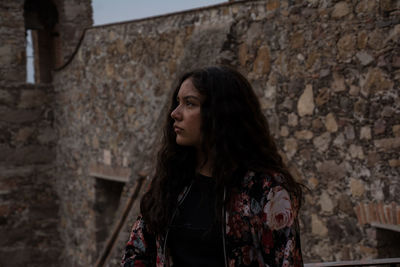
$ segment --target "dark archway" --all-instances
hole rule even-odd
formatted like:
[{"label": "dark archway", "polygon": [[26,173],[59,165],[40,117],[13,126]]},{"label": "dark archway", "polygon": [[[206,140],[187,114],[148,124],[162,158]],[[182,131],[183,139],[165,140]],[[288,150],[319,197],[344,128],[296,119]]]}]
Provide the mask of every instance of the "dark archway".
[{"label": "dark archway", "polygon": [[57,6],[50,0],[26,0],[24,4],[24,8],[25,30],[32,30],[32,39],[34,54],[34,63],[35,83],[50,83],[52,80],[52,75],[51,71],[57,66],[61,56],[61,43],[58,30],[59,14],[57,10]]}]

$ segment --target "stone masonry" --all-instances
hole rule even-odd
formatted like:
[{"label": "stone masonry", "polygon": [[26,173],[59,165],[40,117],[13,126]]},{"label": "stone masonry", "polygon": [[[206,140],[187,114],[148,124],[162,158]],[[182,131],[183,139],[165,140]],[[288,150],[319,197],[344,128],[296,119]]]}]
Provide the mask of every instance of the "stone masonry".
[{"label": "stone masonry", "polygon": [[58,229],[60,222],[58,214],[59,206],[59,198],[55,190],[54,161],[57,136],[53,126],[54,119],[53,106],[54,100],[53,87],[49,85],[33,85],[23,84],[7,85],[0,83],[0,90],[0,225],[0,266],[21,266],[25,265],[36,266],[57,266],[62,250]]},{"label": "stone masonry", "polygon": [[[148,161],[156,146],[157,134],[166,115],[163,111],[175,79],[182,72],[196,66],[222,63],[238,67],[252,82],[282,153],[293,174],[311,190],[305,196],[301,218],[303,253],[306,262],[346,260],[365,258],[378,258],[384,248],[379,246],[372,226],[358,224],[355,208],[360,202],[382,201],[387,204],[398,201],[396,197],[400,194],[399,171],[399,71],[399,4],[395,1],[248,1],[225,4],[216,7],[93,28],[87,31],[83,42],[71,64],[56,74],[55,88],[57,97],[56,124],[60,133],[57,162],[60,169],[61,198],[66,200],[62,212],[66,224],[65,237],[68,253],[77,264],[84,265],[89,261],[87,255],[97,255],[93,241],[86,237],[93,235],[96,224],[92,207],[96,201],[94,190],[95,177],[89,176],[88,167],[92,161],[116,168],[130,166],[133,170],[131,180],[140,169],[150,168],[153,161]],[[123,240],[114,253],[116,263],[122,252]],[[134,214],[125,229],[125,238],[135,218]],[[128,185],[121,200],[124,204]],[[73,208],[79,206],[79,212]]]},{"label": "stone masonry", "polygon": [[[64,247],[60,233],[63,229],[60,213],[60,199],[56,187],[57,181],[55,161],[58,135],[54,126],[55,95],[53,84],[26,84],[26,36],[24,18],[24,4],[29,1],[15,0],[12,1],[0,1],[0,184],[0,266],[58,266],[63,265],[63,251]],[[92,25],[91,1],[78,0],[70,1],[66,4],[62,0],[57,0],[53,2],[58,8],[59,22],[50,34],[62,38],[59,48],[59,64],[63,65],[72,55],[76,48],[85,27]],[[64,266],[70,266],[67,262]]]},{"label": "stone masonry", "polygon": [[[236,67],[249,78],[257,94],[281,153],[294,176],[309,188],[305,193],[300,219],[304,260],[310,262],[350,260],[399,256],[399,246],[392,242],[394,234],[383,234],[365,214],[377,214],[380,204],[383,208],[383,217],[392,216],[383,224],[398,227],[399,221],[392,214],[398,214],[400,187],[399,173],[400,123],[400,102],[399,93],[400,71],[400,2],[391,0],[283,0],[233,1],[216,6],[150,18],[89,28],[69,64],[54,74],[52,101],[56,139],[47,144],[54,147],[55,159],[55,174],[48,192],[58,204],[58,211],[52,214],[58,226],[62,251],[58,260],[62,266],[93,266],[102,251],[96,229],[106,221],[111,232],[138,177],[150,174],[162,127],[170,94],[177,77],[189,68],[213,64],[226,64]],[[103,213],[101,205],[108,202],[98,192],[105,192],[102,179],[112,179],[117,187],[124,183],[118,211]],[[108,266],[115,266],[120,259],[131,226],[138,212],[137,200],[108,262]],[[6,85],[0,98],[4,102],[23,94],[14,92],[14,87]],[[1,148],[12,149],[15,133],[1,135]],[[9,202],[1,200],[0,213],[6,214],[17,197],[7,192]],[[13,165],[9,165],[2,180],[14,182]],[[0,118],[6,127],[11,127],[6,118],[11,115],[9,103]],[[33,134],[19,134],[39,141],[36,129]],[[9,157],[2,154],[2,161],[10,163]],[[26,126],[22,124],[12,131],[18,132]],[[38,85],[31,90],[45,90]]]}]

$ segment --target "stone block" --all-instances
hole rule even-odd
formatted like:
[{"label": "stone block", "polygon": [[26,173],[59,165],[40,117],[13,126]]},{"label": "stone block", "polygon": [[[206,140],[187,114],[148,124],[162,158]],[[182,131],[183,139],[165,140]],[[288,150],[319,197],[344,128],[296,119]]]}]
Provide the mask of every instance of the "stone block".
[{"label": "stone block", "polygon": [[13,105],[14,105],[16,100],[14,96],[6,90],[0,89],[0,104]]},{"label": "stone block", "polygon": [[347,139],[349,140],[353,140],[355,137],[354,127],[351,125],[347,125],[344,130],[344,133]]},{"label": "stone block", "polygon": [[38,133],[37,140],[38,140],[40,144],[48,144],[56,141],[57,139],[57,135],[54,129],[50,127],[45,127],[47,128],[41,129],[39,131],[39,135]]},{"label": "stone block", "polygon": [[377,68],[371,68],[368,72],[365,80],[361,79],[360,78],[361,92],[364,92],[364,95],[367,96],[370,94],[373,94],[382,92],[387,91],[392,89],[394,84],[390,79],[387,74],[382,71],[381,69]]},{"label": "stone block", "polygon": [[283,137],[287,137],[289,134],[289,130],[287,126],[282,126],[280,130],[280,135]]},{"label": "stone block", "polygon": [[350,94],[352,96],[358,96],[359,92],[360,92],[360,88],[359,87],[354,85],[350,85],[349,95]]},{"label": "stone block", "polygon": [[331,134],[328,132],[326,132],[322,134],[321,135],[314,138],[313,141],[314,146],[318,151],[323,152],[327,150],[331,141]]},{"label": "stone block", "polygon": [[106,165],[111,165],[112,159],[111,151],[109,150],[103,150],[103,163]]},{"label": "stone block", "polygon": [[386,126],[386,122],[383,120],[379,120],[375,121],[373,130],[374,134],[375,135],[379,135],[385,132]]},{"label": "stone block", "polygon": [[325,179],[331,179],[338,180],[342,179],[347,176],[346,175],[347,170],[344,163],[338,164],[333,160],[327,160],[322,162],[318,162],[316,165],[319,175]]},{"label": "stone block", "polygon": [[284,142],[284,149],[286,152],[286,154],[289,159],[293,157],[296,154],[297,150],[297,143],[296,139],[292,138],[286,138]]},{"label": "stone block", "polygon": [[390,159],[389,162],[389,166],[394,167],[400,167],[400,159]]},{"label": "stone block", "polygon": [[364,51],[359,51],[361,52],[357,52],[356,55],[357,58],[361,64],[361,65],[366,66],[370,64],[374,61],[374,57],[372,56],[368,53]]},{"label": "stone block", "polygon": [[332,132],[337,132],[338,128],[338,126],[334,116],[333,113],[329,113],[325,118],[325,123],[324,123],[327,130],[329,132],[334,133]]},{"label": "stone block", "polygon": [[0,107],[0,122],[17,123],[26,123],[35,121],[39,119],[41,114],[41,110],[37,109],[31,110],[18,110],[8,109],[4,107]]},{"label": "stone block", "polygon": [[368,153],[367,160],[368,166],[371,167],[375,166],[380,160],[380,158],[379,154],[374,151],[372,151]]},{"label": "stone block", "polygon": [[298,125],[298,118],[296,114],[294,113],[290,113],[288,116],[288,124],[289,126],[293,126],[294,127]]},{"label": "stone block", "polygon": [[356,146],[358,145],[351,144],[349,148],[349,152],[352,158],[364,159],[364,155],[363,150],[361,146]]},{"label": "stone block", "polygon": [[262,46],[258,49],[256,58],[253,65],[253,72],[256,74],[261,75],[265,75],[269,73],[270,71],[270,54],[269,47],[265,45],[263,46]]},{"label": "stone block", "polygon": [[45,92],[41,90],[22,90],[18,106],[20,108],[30,108],[39,107],[46,103],[47,101],[47,96]]},{"label": "stone block", "polygon": [[32,164],[39,164],[50,163],[54,161],[55,157],[55,150],[44,146],[30,145],[31,146],[21,147],[22,148],[8,149],[9,153],[6,158],[6,162],[17,165]]},{"label": "stone block", "polygon": [[393,125],[392,127],[392,131],[395,137],[400,137],[400,125]]},{"label": "stone block", "polygon": [[338,199],[338,209],[343,212],[351,216],[354,215],[353,205],[350,197],[346,194],[341,194]]},{"label": "stone block", "polygon": [[347,2],[343,1],[336,3],[331,14],[332,17],[336,19],[339,19],[347,15],[351,12],[351,8]]},{"label": "stone block", "polygon": [[325,192],[324,191],[321,195],[320,200],[319,198],[319,203],[321,207],[321,211],[326,213],[331,214],[333,212],[334,206],[333,202],[329,195]]},{"label": "stone block", "polygon": [[246,44],[244,43],[240,45],[238,51],[238,55],[239,61],[241,66],[245,66],[248,60],[249,60],[248,55],[248,48]]},{"label": "stone block", "polygon": [[359,179],[351,178],[350,178],[350,187],[351,193],[353,197],[360,197],[364,195],[365,189],[364,183]]},{"label": "stone block", "polygon": [[14,46],[10,44],[5,44],[0,47],[0,61],[2,64],[3,65],[10,65],[16,60],[16,56],[14,50]]},{"label": "stone block", "polygon": [[312,233],[319,236],[326,237],[328,233],[328,230],[324,223],[319,219],[318,215],[314,214],[312,214],[311,219],[311,223]]},{"label": "stone block", "polygon": [[312,121],[312,126],[313,130],[319,130],[323,129],[324,126],[320,118],[317,118]]},{"label": "stone block", "polygon": [[295,136],[297,139],[308,140],[312,139],[313,137],[313,132],[312,132],[308,130],[300,130],[302,131],[297,131],[295,132]]},{"label": "stone block", "polygon": [[331,87],[334,93],[335,92],[341,92],[346,90],[345,82],[344,80],[344,76],[342,74],[335,72],[333,74],[333,81]]},{"label": "stone block", "polygon": [[292,49],[299,49],[303,47],[305,42],[304,37],[302,32],[297,32],[293,34],[290,40],[290,44]]},{"label": "stone block", "polygon": [[352,34],[346,34],[340,38],[337,44],[338,52],[340,53],[338,53],[341,58],[348,58],[352,56],[354,52],[356,43],[356,37]]},{"label": "stone block", "polygon": [[310,187],[310,189],[314,189],[317,188],[317,187],[319,183],[318,178],[317,180],[314,176],[312,177],[309,179],[308,178],[308,183]]},{"label": "stone block", "polygon": [[266,10],[269,11],[273,11],[280,7],[280,1],[276,0],[271,0],[267,2],[266,6]]},{"label": "stone block", "polygon": [[370,140],[371,138],[371,128],[368,126],[363,126],[360,131],[360,139]]},{"label": "stone block", "polygon": [[399,5],[397,1],[393,0],[383,0],[379,1],[380,5],[380,9],[383,11],[389,12],[390,11],[395,10],[399,8]]},{"label": "stone block", "polygon": [[394,137],[396,138],[383,138],[385,139],[374,140],[374,144],[377,149],[380,150],[385,151],[389,151],[397,149],[400,147],[400,138],[398,137]]},{"label": "stone block", "polygon": [[35,128],[29,127],[24,127],[20,129],[19,129],[14,138],[15,141],[18,142],[24,143],[31,137],[35,130]]},{"label": "stone block", "polygon": [[[365,49],[367,45],[368,39],[368,35],[366,31],[364,30],[363,30],[359,32],[357,36],[357,47],[360,49]],[[366,0],[368,1],[370,0]]]},{"label": "stone block", "polygon": [[312,115],[314,110],[315,105],[314,104],[313,90],[312,85],[308,84],[300,97],[298,102],[297,105],[298,114],[301,116]]},{"label": "stone block", "polygon": [[367,0],[361,0],[357,5],[355,11],[357,12],[355,13],[360,13],[369,14],[369,13],[373,14],[375,10],[376,4],[376,2],[375,1]]}]

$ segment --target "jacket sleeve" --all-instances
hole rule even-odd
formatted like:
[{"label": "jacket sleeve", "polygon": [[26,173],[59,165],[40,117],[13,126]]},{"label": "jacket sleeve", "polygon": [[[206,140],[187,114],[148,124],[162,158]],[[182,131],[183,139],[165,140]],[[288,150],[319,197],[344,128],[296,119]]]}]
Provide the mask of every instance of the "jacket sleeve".
[{"label": "jacket sleeve", "polygon": [[129,240],[126,245],[124,255],[121,263],[121,267],[148,267],[154,265],[155,257],[155,237],[146,232],[145,223],[141,215],[137,220],[134,224],[131,231]]},{"label": "jacket sleeve", "polygon": [[265,192],[262,210],[261,222],[261,238],[261,253],[265,263],[267,263],[271,266],[281,266],[285,267],[294,266],[303,266],[300,244],[300,238],[297,215],[297,203],[293,197],[291,198],[287,190],[279,185],[275,185]]}]

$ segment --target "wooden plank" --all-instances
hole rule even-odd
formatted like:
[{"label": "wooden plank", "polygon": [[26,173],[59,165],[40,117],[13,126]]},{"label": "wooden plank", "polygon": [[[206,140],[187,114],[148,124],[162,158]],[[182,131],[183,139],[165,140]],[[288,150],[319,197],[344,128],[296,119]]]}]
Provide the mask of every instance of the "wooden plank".
[{"label": "wooden plank", "polygon": [[129,196],[122,212],[121,216],[115,225],[113,230],[107,241],[105,246],[98,259],[95,265],[97,267],[101,267],[106,266],[106,264],[109,260],[110,255],[112,251],[116,245],[116,242],[120,232],[122,231],[122,228],[126,221],[133,204],[136,200],[142,187],[145,177],[139,176],[136,181],[134,187],[130,191]]}]

